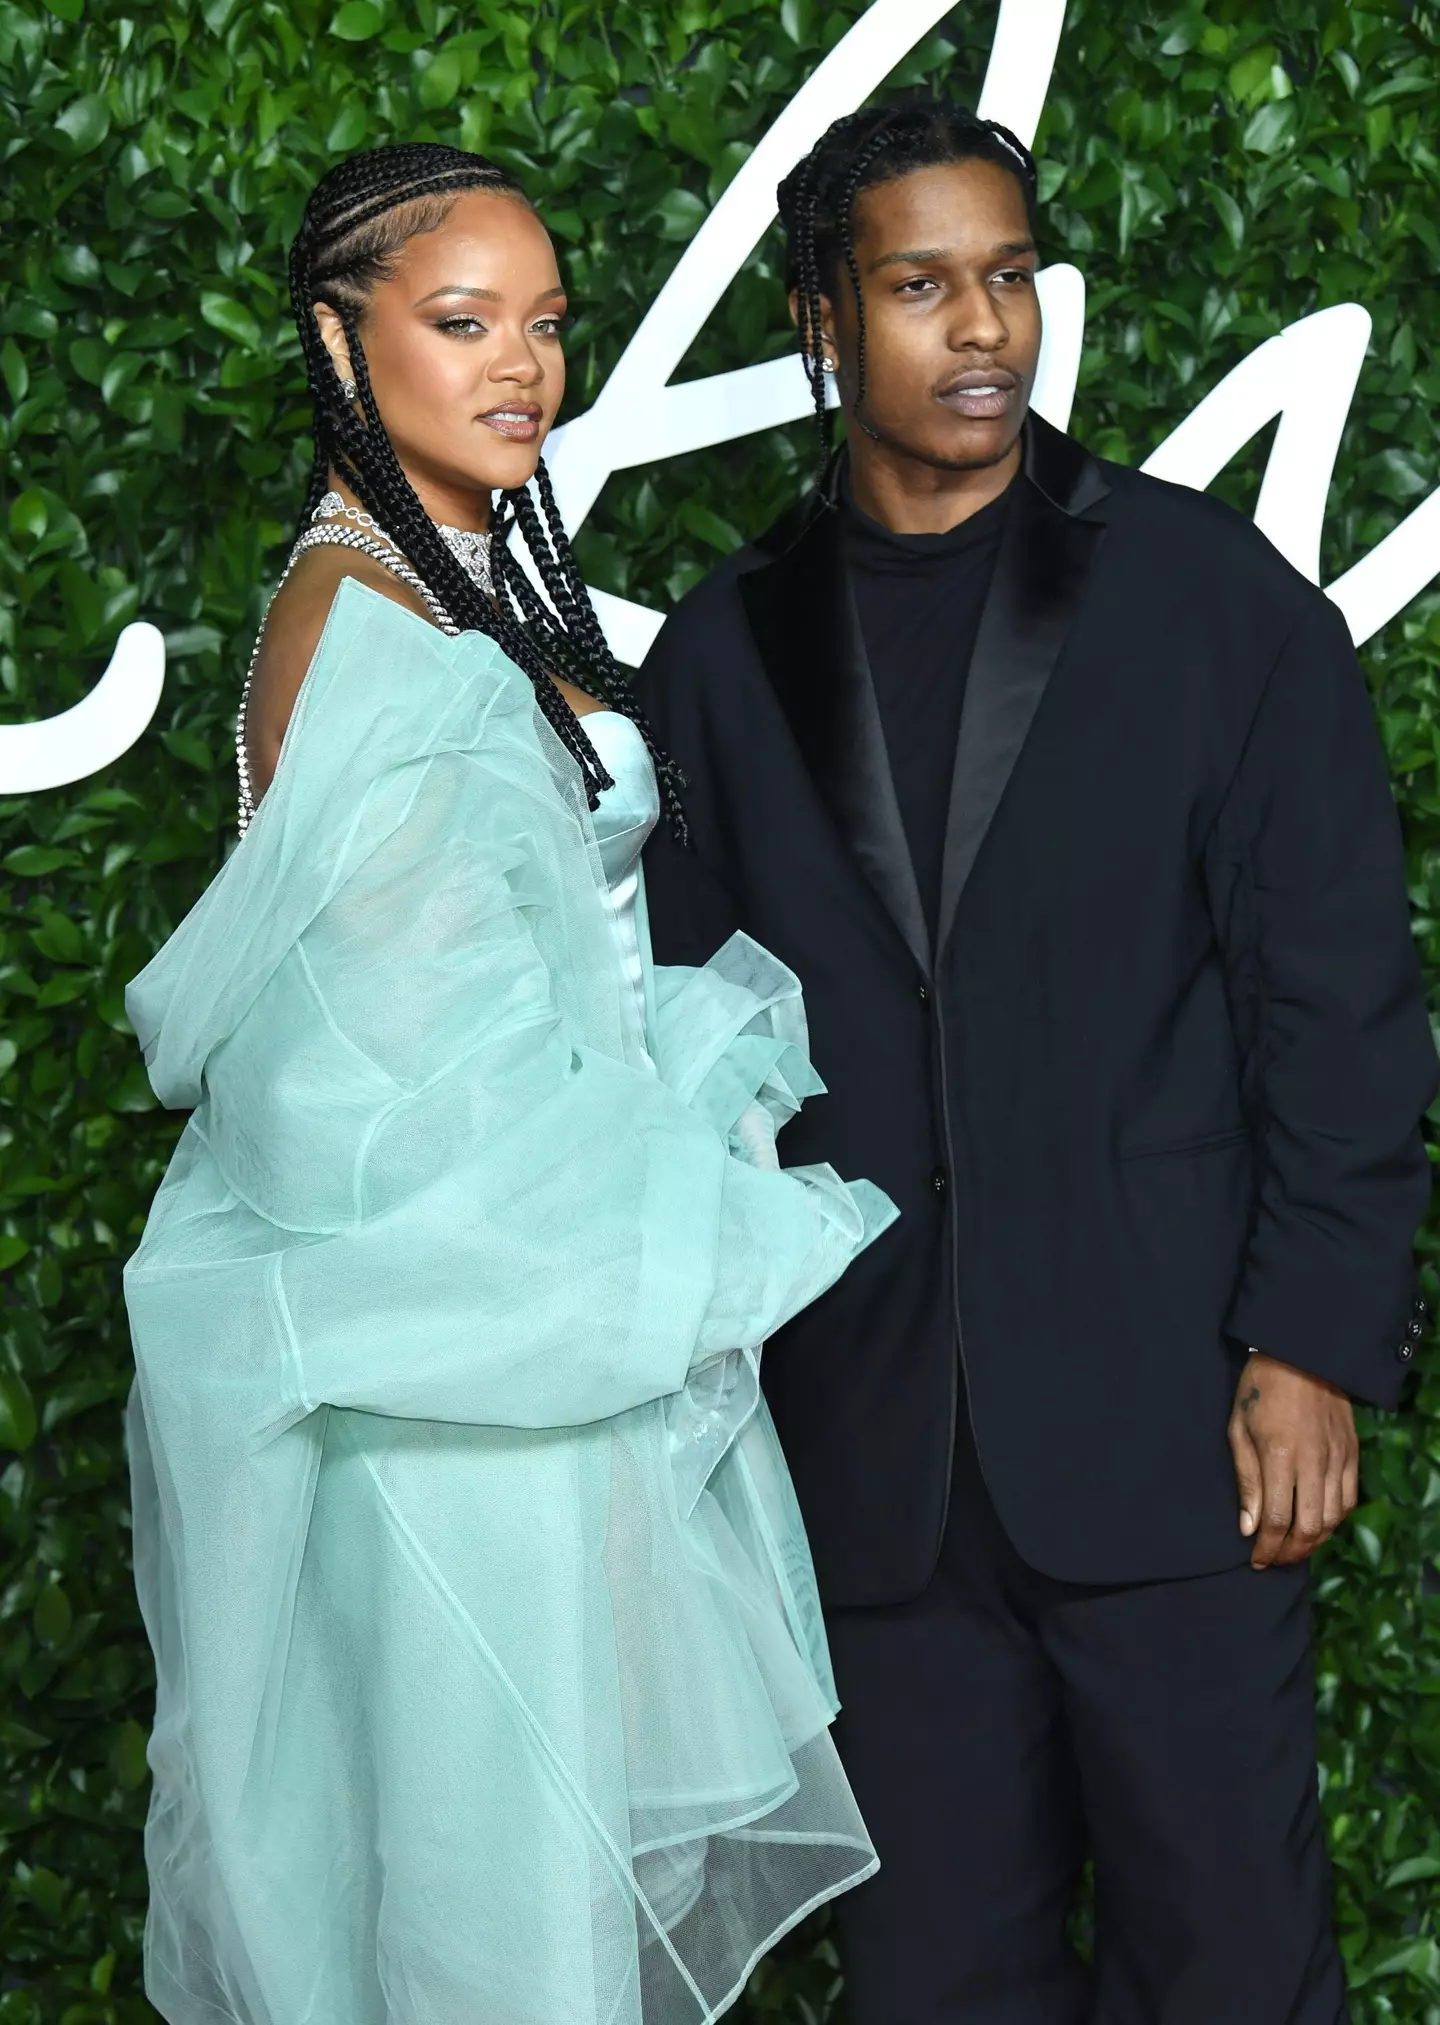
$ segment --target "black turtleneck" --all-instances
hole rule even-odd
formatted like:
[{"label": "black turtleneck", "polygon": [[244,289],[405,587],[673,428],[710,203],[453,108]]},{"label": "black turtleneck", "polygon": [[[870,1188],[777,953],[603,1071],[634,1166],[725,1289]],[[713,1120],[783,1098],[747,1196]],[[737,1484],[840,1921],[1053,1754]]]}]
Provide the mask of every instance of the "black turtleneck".
[{"label": "black turtleneck", "polygon": [[940,534],[897,534],[870,518],[854,504],[846,481],[840,493],[846,553],[893,777],[923,904],[933,937],[938,919],[943,852],[962,707],[968,671],[1010,497],[1009,490],[956,527]]}]

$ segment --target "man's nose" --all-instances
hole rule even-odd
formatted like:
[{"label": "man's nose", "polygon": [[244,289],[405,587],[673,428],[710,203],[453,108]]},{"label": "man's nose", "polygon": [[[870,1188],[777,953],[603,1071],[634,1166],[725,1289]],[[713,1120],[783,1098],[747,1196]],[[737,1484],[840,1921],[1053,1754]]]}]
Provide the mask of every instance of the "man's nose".
[{"label": "man's nose", "polygon": [[1008,342],[1008,327],[992,294],[983,284],[977,284],[957,297],[949,331],[951,349],[971,349],[998,351]]}]

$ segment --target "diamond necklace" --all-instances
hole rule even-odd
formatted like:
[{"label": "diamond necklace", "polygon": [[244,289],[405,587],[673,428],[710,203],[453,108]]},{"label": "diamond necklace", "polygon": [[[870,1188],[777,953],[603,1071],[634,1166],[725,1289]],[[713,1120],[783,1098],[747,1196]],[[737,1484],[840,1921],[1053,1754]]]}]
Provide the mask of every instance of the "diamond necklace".
[{"label": "diamond necklace", "polygon": [[[491,535],[434,523],[439,534],[471,581],[486,595],[493,595],[494,587],[491,566]],[[311,515],[312,522],[344,519],[370,532],[387,543],[400,554],[399,544],[369,514],[347,504],[337,491],[326,492]]]}]

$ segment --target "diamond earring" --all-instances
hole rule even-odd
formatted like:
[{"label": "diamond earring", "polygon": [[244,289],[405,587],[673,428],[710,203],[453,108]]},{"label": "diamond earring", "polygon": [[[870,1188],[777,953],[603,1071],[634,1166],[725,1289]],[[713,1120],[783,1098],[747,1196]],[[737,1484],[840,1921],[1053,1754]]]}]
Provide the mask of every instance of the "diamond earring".
[{"label": "diamond earring", "polygon": [[836,365],[834,361],[827,356],[822,359],[822,370],[828,374],[834,374],[836,370]]},{"label": "diamond earring", "polygon": [[341,392],[345,400],[354,402],[357,395],[357,388],[355,380],[349,376],[341,380]]}]

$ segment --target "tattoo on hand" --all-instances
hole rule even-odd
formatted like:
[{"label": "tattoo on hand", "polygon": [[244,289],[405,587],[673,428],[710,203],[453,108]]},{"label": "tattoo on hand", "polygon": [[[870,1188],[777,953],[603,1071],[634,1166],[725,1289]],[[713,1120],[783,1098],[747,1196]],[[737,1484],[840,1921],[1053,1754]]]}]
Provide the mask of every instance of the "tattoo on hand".
[{"label": "tattoo on hand", "polygon": [[1250,1408],[1261,1399],[1261,1388],[1255,1383],[1241,1399],[1240,1403],[1242,1414],[1248,1415]]}]

